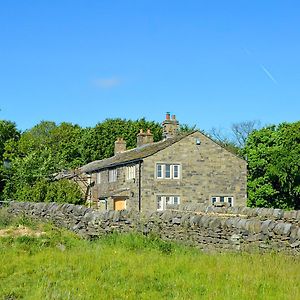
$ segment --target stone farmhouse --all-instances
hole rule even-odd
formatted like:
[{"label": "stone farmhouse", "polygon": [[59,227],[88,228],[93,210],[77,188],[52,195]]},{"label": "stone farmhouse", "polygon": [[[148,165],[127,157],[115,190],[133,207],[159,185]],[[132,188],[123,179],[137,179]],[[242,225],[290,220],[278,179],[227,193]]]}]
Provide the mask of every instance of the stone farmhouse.
[{"label": "stone farmhouse", "polygon": [[[84,187],[87,199],[101,210],[116,210],[131,209],[139,211],[147,211],[164,210],[170,208],[178,208],[182,205],[190,203],[207,205],[234,206],[246,206],[246,200],[247,162],[219,145],[199,131],[183,134],[178,133],[179,124],[174,115],[167,113],[166,118],[163,122],[163,141],[153,142],[153,136],[149,130],[145,133],[141,130],[137,137],[137,147],[126,151],[126,141],[119,137],[115,143],[115,152],[113,157],[106,159],[95,161],[83,166],[71,174],[69,173],[66,177],[74,179]],[[87,181],[82,181],[84,177]]]}]

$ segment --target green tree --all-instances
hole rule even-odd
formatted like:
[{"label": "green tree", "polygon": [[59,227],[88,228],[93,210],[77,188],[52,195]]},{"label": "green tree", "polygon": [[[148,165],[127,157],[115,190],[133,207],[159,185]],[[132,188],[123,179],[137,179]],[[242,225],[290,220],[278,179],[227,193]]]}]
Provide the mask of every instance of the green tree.
[{"label": "green tree", "polygon": [[271,126],[252,132],[248,137],[244,151],[248,161],[248,202],[249,206],[269,207],[275,207],[287,209],[300,209],[300,122],[294,123],[284,123],[277,126]]},{"label": "green tree", "polygon": [[142,128],[145,132],[149,128],[154,136],[154,141],[159,141],[162,137],[162,129],[160,124],[152,121],[147,121],[143,118],[135,121],[117,118],[118,119],[107,119],[103,122],[99,123],[93,128],[89,128],[85,130],[83,134],[81,147],[82,158],[86,163],[95,160],[107,158],[113,156],[114,152],[114,144],[115,140],[119,137],[123,137],[127,144],[127,149],[130,149],[136,147],[136,138],[138,133]]},{"label": "green tree", "polygon": [[5,145],[10,142],[10,143],[14,143],[18,140],[20,136],[20,132],[16,129],[16,124],[10,121],[2,120],[0,120],[0,199],[2,199],[4,186],[7,179],[8,174],[7,173],[7,168],[8,168],[10,164],[9,160],[5,159],[4,152],[5,154]]}]

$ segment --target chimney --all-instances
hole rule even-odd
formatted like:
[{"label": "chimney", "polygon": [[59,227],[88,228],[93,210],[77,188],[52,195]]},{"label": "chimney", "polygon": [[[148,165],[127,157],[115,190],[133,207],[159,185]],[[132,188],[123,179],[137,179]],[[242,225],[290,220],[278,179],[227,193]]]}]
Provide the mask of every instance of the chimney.
[{"label": "chimney", "polygon": [[143,132],[143,129],[140,129],[140,131],[138,135],[137,136],[137,147],[139,147],[143,145],[153,143],[153,135],[150,130],[149,128],[147,131],[148,132]]},{"label": "chimney", "polygon": [[177,134],[179,125],[179,123],[176,119],[176,116],[174,115],[171,116],[171,120],[170,118],[170,114],[168,111],[166,114],[166,118],[163,122],[162,124],[163,128],[163,138],[166,139],[172,137],[173,137]]},{"label": "chimney", "polygon": [[119,153],[121,153],[125,151],[126,151],[126,142],[122,139],[124,138],[117,138],[116,142],[115,140],[114,155],[115,155]]}]

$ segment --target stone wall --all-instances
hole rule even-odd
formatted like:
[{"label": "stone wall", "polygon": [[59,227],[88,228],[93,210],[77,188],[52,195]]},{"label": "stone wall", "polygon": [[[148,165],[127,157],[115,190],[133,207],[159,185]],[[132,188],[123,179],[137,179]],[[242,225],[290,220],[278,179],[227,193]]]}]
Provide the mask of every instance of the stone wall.
[{"label": "stone wall", "polygon": [[[146,235],[152,232],[165,240],[171,240],[195,246],[206,251],[222,251],[226,250],[243,251],[281,251],[294,254],[300,254],[300,240],[299,211],[290,214],[277,210],[269,211],[269,214],[261,209],[239,208],[229,208],[222,211],[216,211],[216,208],[209,208],[205,211],[181,211],[169,210],[144,214],[140,214],[134,211],[113,211],[99,212],[87,207],[68,204],[44,203],[31,203],[11,202],[8,208],[9,212],[15,215],[23,214],[29,217],[44,221],[50,221],[58,226],[67,228],[84,237],[95,237],[114,232],[140,232]],[[265,216],[272,216],[271,219]]]}]

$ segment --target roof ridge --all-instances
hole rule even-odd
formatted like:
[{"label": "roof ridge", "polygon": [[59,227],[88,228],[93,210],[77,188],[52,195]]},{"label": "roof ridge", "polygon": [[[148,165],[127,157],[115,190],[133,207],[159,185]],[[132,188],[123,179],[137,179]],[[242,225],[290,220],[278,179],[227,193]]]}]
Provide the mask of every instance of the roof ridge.
[{"label": "roof ridge", "polygon": [[168,147],[177,142],[196,131],[186,133],[182,134],[179,134],[173,137],[168,138],[163,140],[152,143],[147,144],[127,150],[105,159],[93,161],[80,167],[80,171],[89,173],[94,171],[111,167],[125,163],[133,161],[140,160],[144,158],[152,155]]}]

